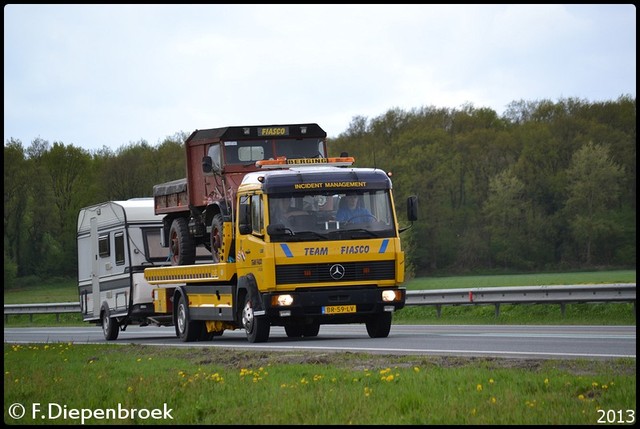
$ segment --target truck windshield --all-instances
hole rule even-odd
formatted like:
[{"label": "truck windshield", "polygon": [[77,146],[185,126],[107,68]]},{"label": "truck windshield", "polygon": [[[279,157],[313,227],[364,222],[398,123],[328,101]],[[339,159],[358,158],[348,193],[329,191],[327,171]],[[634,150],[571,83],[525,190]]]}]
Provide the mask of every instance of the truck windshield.
[{"label": "truck windshield", "polygon": [[224,141],[225,163],[226,165],[253,163],[259,160],[275,159],[283,156],[289,159],[294,158],[309,158],[326,157],[324,141],[318,138],[309,138],[305,139],[269,139],[237,141]]},{"label": "truck windshield", "polygon": [[312,241],[391,237],[395,236],[395,221],[393,217],[389,189],[383,190],[351,191],[340,193],[316,193],[277,195],[270,195],[268,199],[269,209],[269,226],[267,230],[272,241]]}]

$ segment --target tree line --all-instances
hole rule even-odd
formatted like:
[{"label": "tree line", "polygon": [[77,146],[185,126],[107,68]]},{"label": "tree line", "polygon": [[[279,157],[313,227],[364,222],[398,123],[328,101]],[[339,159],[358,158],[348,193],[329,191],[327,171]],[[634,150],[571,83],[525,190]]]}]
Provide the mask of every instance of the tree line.
[{"label": "tree line", "polygon": [[[391,173],[400,223],[406,225],[404,204],[408,195],[418,195],[420,219],[402,235],[409,276],[504,271],[544,271],[578,269],[636,267],[636,99],[623,95],[617,100],[598,102],[570,99],[512,102],[501,117],[491,109],[465,105],[459,108],[420,107],[409,111],[394,108],[375,118],[354,117],[344,133],[328,141],[330,156],[345,152],[356,158],[356,166],[380,168]],[[78,212],[83,207],[105,201],[151,196],[155,184],[186,177],[184,143],[189,133],[179,132],[153,147],[143,140],[113,150],[107,147],[93,151],[37,138],[27,147],[12,137],[4,145],[4,242],[5,286],[18,277],[75,276],[77,268],[76,228]]]}]

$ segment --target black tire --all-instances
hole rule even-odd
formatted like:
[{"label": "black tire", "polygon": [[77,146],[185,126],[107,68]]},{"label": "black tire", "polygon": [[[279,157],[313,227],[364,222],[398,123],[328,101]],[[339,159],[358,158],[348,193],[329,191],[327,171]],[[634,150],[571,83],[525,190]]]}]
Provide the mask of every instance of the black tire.
[{"label": "black tire", "polygon": [[221,253],[221,249],[223,241],[223,218],[221,214],[217,214],[213,217],[211,225],[210,244],[213,262],[216,263],[220,262],[224,255]]},{"label": "black tire", "polygon": [[189,320],[189,311],[187,302],[183,296],[180,296],[176,309],[175,322],[175,328],[177,337],[184,342],[191,342],[201,338],[204,325],[201,321],[193,321]]},{"label": "black tire", "polygon": [[303,336],[306,337],[315,337],[319,334],[320,324],[316,322],[313,322],[313,323],[305,325],[303,331]]},{"label": "black tire", "polygon": [[300,323],[295,322],[297,321],[290,321],[284,325],[285,332],[288,338],[298,338],[303,336],[304,326]]},{"label": "black tire", "polygon": [[285,332],[287,337],[291,338],[308,337],[313,337],[317,336],[320,328],[320,324],[316,322],[313,322],[309,324],[304,324],[304,321],[298,320],[292,320],[284,325]]},{"label": "black tire", "polygon": [[383,338],[388,337],[390,331],[392,320],[392,312],[382,312],[384,313],[373,316],[370,320],[366,322],[366,327],[368,335],[372,338]]},{"label": "black tire", "polygon": [[101,319],[103,333],[106,340],[108,341],[112,341],[117,339],[119,332],[119,324],[116,318],[110,317],[110,313],[108,307],[103,307]]},{"label": "black tire", "polygon": [[268,339],[270,331],[270,323],[266,317],[255,317],[253,310],[253,306],[251,302],[251,298],[249,294],[246,294],[245,301],[242,310],[241,318],[242,324],[244,328],[249,342],[254,343],[266,342]]},{"label": "black tire", "polygon": [[192,238],[189,233],[188,222],[186,218],[175,218],[171,225],[169,237],[171,261],[172,265],[190,265],[195,263],[195,246]]}]

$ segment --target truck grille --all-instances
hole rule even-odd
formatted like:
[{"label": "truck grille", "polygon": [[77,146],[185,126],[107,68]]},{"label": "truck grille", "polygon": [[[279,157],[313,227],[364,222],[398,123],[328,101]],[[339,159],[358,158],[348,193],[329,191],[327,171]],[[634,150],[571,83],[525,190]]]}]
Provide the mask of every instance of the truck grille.
[{"label": "truck grille", "polygon": [[[333,263],[311,264],[287,265],[280,265],[276,266],[276,284],[293,284],[325,282],[366,281],[377,280],[391,280],[395,279],[395,260],[387,261],[358,262],[350,263]],[[343,276],[338,275],[342,270]],[[332,270],[335,271],[332,277]],[[339,273],[335,273],[336,269]]]}]

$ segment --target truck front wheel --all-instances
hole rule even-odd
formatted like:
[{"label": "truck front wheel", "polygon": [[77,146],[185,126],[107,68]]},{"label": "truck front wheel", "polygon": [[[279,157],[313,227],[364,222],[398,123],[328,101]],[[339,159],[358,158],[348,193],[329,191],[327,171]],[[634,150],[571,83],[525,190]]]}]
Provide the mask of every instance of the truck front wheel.
[{"label": "truck front wheel", "polygon": [[248,341],[251,343],[267,342],[270,331],[270,325],[268,321],[265,317],[256,317],[254,311],[250,296],[248,293],[245,298],[245,302],[242,311],[241,321],[246,333]]},{"label": "truck front wheel", "polygon": [[170,253],[172,265],[190,265],[195,263],[195,246],[193,240],[189,234],[188,223],[187,219],[183,218],[175,218],[171,225],[169,239],[170,237]]},{"label": "truck front wheel", "polygon": [[392,312],[384,312],[384,313],[372,316],[371,319],[366,322],[366,327],[368,335],[372,338],[383,338],[388,337],[390,331],[392,320]]}]

